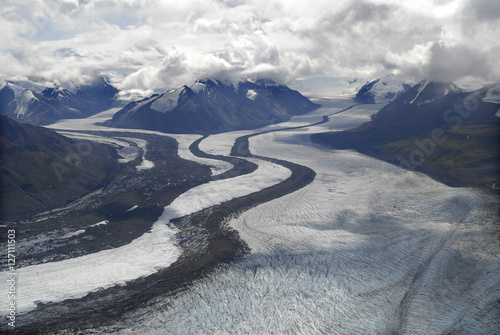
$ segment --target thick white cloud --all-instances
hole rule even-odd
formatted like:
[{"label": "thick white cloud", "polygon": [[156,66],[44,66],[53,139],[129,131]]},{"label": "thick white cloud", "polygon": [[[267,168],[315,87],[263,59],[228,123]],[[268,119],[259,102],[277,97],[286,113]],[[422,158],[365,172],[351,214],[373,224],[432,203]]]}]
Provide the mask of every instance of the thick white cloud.
[{"label": "thick white cloud", "polygon": [[372,78],[394,72],[414,81],[424,78],[450,80],[474,76],[484,80],[500,80],[500,61],[497,56],[500,45],[500,2],[492,0],[427,0],[419,2],[388,0],[369,0],[317,1],[309,3],[303,1],[241,0],[189,0],[183,1],[135,0],[34,0],[27,2],[4,0],[0,5],[1,44],[0,60],[4,66],[0,70],[0,80],[18,76],[33,77],[64,82],[84,82],[97,74],[108,73],[121,89],[153,89],[179,86],[201,77],[214,76],[235,80],[243,76],[266,76],[289,82],[297,78],[320,77],[351,77]]}]

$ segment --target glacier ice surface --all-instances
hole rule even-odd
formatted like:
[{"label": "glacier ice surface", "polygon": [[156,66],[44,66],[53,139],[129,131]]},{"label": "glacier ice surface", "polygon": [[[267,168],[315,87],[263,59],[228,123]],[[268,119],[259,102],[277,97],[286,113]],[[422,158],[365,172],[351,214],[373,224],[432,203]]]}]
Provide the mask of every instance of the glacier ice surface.
[{"label": "glacier ice surface", "polygon": [[[331,129],[348,128],[366,121],[374,111],[360,105],[349,112],[332,116],[329,123],[304,129],[262,135],[250,138],[250,148],[254,154],[288,160],[311,167],[317,172],[316,180],[304,188],[256,207],[231,220],[229,224],[252,249],[251,254],[239,261],[223,266],[207,278],[197,281],[190,289],[172,297],[161,297],[136,314],[128,316],[134,323],[123,321],[103,330],[123,334],[162,334],[166,333],[213,334],[325,334],[436,334],[454,331],[461,333],[491,333],[499,329],[495,302],[500,296],[500,246],[489,230],[491,223],[485,210],[485,196],[471,189],[450,188],[420,173],[410,172],[352,151],[327,150],[307,141],[306,134]],[[219,152],[227,152],[227,147],[214,137],[211,144]],[[224,134],[217,138],[232,138],[234,134]]]}]

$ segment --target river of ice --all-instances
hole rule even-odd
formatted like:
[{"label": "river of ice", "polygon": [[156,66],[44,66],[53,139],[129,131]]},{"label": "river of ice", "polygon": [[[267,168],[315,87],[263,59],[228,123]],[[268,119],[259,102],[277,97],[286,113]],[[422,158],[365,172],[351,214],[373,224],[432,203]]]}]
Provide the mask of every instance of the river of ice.
[{"label": "river of ice", "polygon": [[[309,142],[309,134],[330,130],[349,129],[369,120],[371,115],[380,109],[381,105],[361,105],[339,114],[351,102],[326,100],[321,108],[307,115],[296,117],[284,124],[270,126],[266,129],[300,126],[320,121],[323,115],[331,115],[329,122],[317,126],[260,135],[249,139],[252,154],[287,160],[310,167],[317,173],[311,184],[295,192],[255,207],[229,222],[251,249],[251,254],[239,261],[221,268],[207,278],[197,281],[191,289],[169,298],[160,297],[147,308],[114,325],[100,330],[107,333],[142,334],[188,333],[193,334],[286,334],[387,334],[494,333],[498,328],[498,300],[500,296],[500,249],[496,236],[490,233],[491,213],[485,211],[485,196],[471,189],[450,188],[422,174],[411,172],[352,151],[329,150]],[[56,301],[83,296],[89,291],[122,283],[167,266],[177,258],[180,251],[175,244],[175,230],[168,225],[168,220],[256,191],[285,179],[291,172],[278,165],[254,159],[260,167],[251,174],[232,179],[211,182],[190,190],[173,201],[150,232],[126,246],[60,262],[44,264],[18,269],[19,311],[35,308],[34,301]],[[234,139],[255,131],[239,131],[211,136],[201,142],[200,149],[213,154],[229,154]],[[174,135],[179,142],[179,154],[194,159],[187,149],[198,135]],[[6,280],[1,280],[0,291],[7,291]],[[7,306],[1,307],[4,316]]]},{"label": "river of ice", "polygon": [[[258,165],[257,170],[250,174],[229,179],[214,181],[194,188],[181,195],[165,208],[164,213],[153,226],[152,230],[129,244],[121,247],[75,258],[16,269],[18,293],[16,299],[17,312],[26,312],[36,307],[39,302],[54,302],[82,297],[92,291],[117,285],[155,272],[161,268],[167,267],[177,259],[181,251],[176,245],[175,235],[176,230],[167,224],[171,220],[226,201],[258,191],[280,182],[290,176],[290,171],[282,166],[259,159],[248,159]],[[123,149],[132,148],[129,143],[133,142],[142,149],[143,162],[138,168],[148,164],[145,156],[147,144],[145,140],[129,137],[108,137],[91,134],[78,133],[78,131],[116,131],[95,124],[109,119],[116,110],[114,109],[86,119],[63,120],[49,127],[75,138],[90,140],[114,145]],[[228,163],[195,157],[189,150],[189,146],[200,135],[172,135],[179,142],[179,156],[213,166],[216,173],[223,172],[232,167]],[[202,149],[206,148],[206,143],[213,146],[209,153],[228,155],[235,138],[253,131],[241,131],[211,136],[202,142]],[[265,130],[304,125],[321,119],[320,114],[299,117],[287,123],[266,127]],[[131,133],[145,133],[166,136],[162,133],[138,130],[122,130]],[[8,288],[5,280],[0,282],[0,290]],[[0,316],[6,313],[6,307],[2,303]],[[70,234],[80,234],[81,230]],[[129,160],[137,157],[132,155]],[[127,160],[127,155],[121,159]]]},{"label": "river of ice", "polygon": [[[308,140],[308,134],[331,129],[347,129],[367,120],[375,110],[373,106],[358,106],[347,112],[332,116],[329,122],[315,127],[260,135],[250,139],[250,148],[253,154],[282,159],[311,167],[317,174],[313,182],[302,189],[247,211],[229,223],[252,250],[249,256],[220,270],[195,284],[191,289],[174,297],[157,299],[149,308],[129,317],[134,322],[123,322],[103,330],[123,334],[153,334],[176,333],[203,334],[436,334],[452,332],[472,334],[489,334],[498,331],[498,300],[500,296],[500,248],[497,238],[491,233],[492,215],[485,210],[485,196],[471,189],[447,187],[422,174],[408,171],[352,151],[334,151],[317,146]],[[210,136],[201,146],[205,150],[212,149],[214,153],[229,153],[228,141],[244,133]],[[300,118],[294,118],[290,123],[300,122]],[[324,112],[320,110],[305,118]]]}]

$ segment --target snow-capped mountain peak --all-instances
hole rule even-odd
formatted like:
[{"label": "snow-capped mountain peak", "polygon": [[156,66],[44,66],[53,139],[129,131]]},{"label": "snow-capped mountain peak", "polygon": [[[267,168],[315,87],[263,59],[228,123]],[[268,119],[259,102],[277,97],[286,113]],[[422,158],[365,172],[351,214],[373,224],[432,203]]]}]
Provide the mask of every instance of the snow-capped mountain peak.
[{"label": "snow-capped mountain peak", "polygon": [[411,86],[404,82],[402,80],[391,74],[390,74],[382,78],[369,82],[360,88],[355,98],[356,102],[363,103],[383,103],[392,101],[396,98],[403,93],[408,91],[411,87]]},{"label": "snow-capped mountain peak", "polygon": [[[159,112],[166,113],[172,111],[178,104],[179,97],[184,93],[186,89],[185,87],[181,87],[163,94],[158,98],[151,104],[151,109]],[[194,87],[199,91],[195,92],[197,93],[204,88],[200,86],[204,84],[197,85],[197,83],[191,87],[191,91]]]}]

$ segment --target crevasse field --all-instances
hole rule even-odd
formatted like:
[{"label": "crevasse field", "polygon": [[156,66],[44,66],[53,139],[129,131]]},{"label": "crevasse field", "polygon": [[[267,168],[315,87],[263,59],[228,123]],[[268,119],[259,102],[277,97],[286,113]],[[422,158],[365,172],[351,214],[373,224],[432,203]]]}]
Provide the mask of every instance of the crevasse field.
[{"label": "crevasse field", "polygon": [[[380,106],[357,106],[350,110],[330,117],[329,123],[309,128],[264,134],[250,139],[250,148],[253,154],[287,160],[310,167],[318,174],[311,184],[293,193],[251,209],[228,223],[253,250],[244,259],[223,267],[188,290],[173,297],[159,298],[148,307],[127,317],[128,321],[123,321],[100,331],[127,334],[415,334],[490,334],[499,331],[500,263],[498,237],[491,234],[493,221],[487,197],[471,189],[450,188],[422,174],[411,172],[352,151],[331,151],[312,144],[308,139],[308,134],[327,130],[338,130],[351,128],[367,120]],[[228,154],[235,138],[248,132],[236,132],[211,136],[201,143],[200,148],[214,154]],[[317,115],[331,115],[347,106],[337,102],[332,106],[322,108],[309,115],[295,118],[279,127],[295,126],[318,121]]]}]

